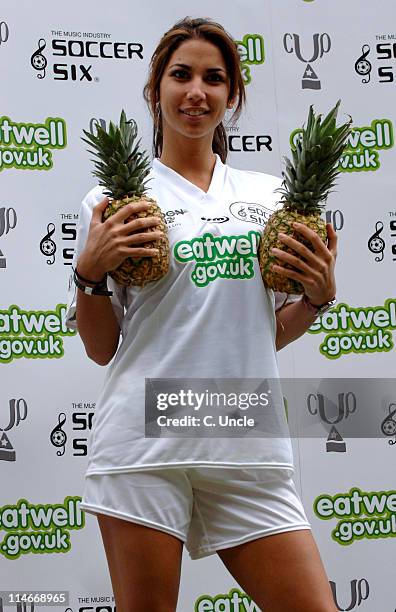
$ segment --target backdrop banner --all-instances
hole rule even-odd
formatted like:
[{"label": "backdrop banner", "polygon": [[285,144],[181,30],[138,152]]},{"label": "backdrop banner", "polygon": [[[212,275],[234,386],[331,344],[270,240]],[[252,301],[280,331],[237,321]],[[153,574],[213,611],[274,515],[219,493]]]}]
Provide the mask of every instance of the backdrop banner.
[{"label": "backdrop banner", "polygon": [[[2,78],[0,120],[0,378],[1,382],[0,441],[0,612],[8,607],[29,612],[53,605],[65,612],[113,612],[115,605],[101,536],[96,517],[80,508],[96,402],[106,369],[87,359],[79,334],[65,326],[66,305],[81,199],[96,184],[82,132],[118,119],[122,108],[137,122],[143,146],[151,154],[151,120],[142,95],[152,54],[163,33],[182,17],[209,17],[221,23],[237,42],[247,94],[247,106],[235,126],[226,122],[230,166],[280,175],[296,130],[305,122],[310,104],[325,114],[341,99],[339,121],[353,117],[353,129],[340,162],[341,174],[322,215],[335,226],[338,236],[337,305],[318,319],[306,333],[278,354],[287,416],[293,432],[294,478],[326,568],[338,610],[394,612],[396,608],[394,548],[396,535],[396,406],[394,337],[396,333],[396,229],[394,124],[396,104],[396,6],[393,0],[379,2],[308,0],[203,0],[198,4],[189,0],[130,2],[49,2],[3,2],[0,11],[0,65]],[[193,562],[184,548],[178,612],[259,611],[216,554]],[[262,227],[264,217],[258,209],[245,211]],[[25,591],[26,599],[11,593]],[[165,216],[172,223],[174,210]],[[361,426],[366,415],[370,427]]]}]

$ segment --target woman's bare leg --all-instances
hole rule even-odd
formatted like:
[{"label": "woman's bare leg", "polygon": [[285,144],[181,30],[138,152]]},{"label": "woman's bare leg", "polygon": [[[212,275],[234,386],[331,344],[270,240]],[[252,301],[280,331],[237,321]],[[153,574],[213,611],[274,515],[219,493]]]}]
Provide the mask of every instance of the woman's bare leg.
[{"label": "woman's bare leg", "polygon": [[116,604],[117,612],[136,612],[142,610],[146,612],[175,612],[177,604],[180,580],[183,543],[180,539],[157,529],[102,514],[97,514],[98,521],[104,545]]},{"label": "woman's bare leg", "polygon": [[224,564],[238,583],[260,608],[273,612],[337,612],[328,580],[315,542],[310,530],[298,530],[267,536],[230,548],[217,551]]}]

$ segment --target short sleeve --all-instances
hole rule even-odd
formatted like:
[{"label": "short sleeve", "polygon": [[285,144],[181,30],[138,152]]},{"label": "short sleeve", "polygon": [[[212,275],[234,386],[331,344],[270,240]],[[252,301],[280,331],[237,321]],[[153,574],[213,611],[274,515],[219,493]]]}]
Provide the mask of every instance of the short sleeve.
[{"label": "short sleeve", "polygon": [[[75,250],[72,267],[75,268],[80,254],[85,247],[92,215],[92,208],[103,199],[104,195],[101,187],[95,187],[86,196],[83,200],[80,207]],[[107,284],[109,289],[113,294],[110,298],[115,315],[121,329],[124,316],[124,307],[126,303],[126,293],[125,288],[119,285],[108,275]],[[69,282],[67,292],[67,308],[65,318],[66,326],[70,329],[77,329],[76,311],[77,289],[73,280],[73,270],[69,278]]]},{"label": "short sleeve", "polygon": [[286,294],[288,293],[274,291],[275,301],[275,311],[291,303],[293,303],[297,301],[301,301],[302,295],[296,294]]}]

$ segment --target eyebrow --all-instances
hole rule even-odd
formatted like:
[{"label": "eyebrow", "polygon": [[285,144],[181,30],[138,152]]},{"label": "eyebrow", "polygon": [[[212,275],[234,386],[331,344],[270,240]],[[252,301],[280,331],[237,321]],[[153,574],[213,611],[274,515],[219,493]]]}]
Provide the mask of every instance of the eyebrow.
[{"label": "eyebrow", "polygon": [[[176,63],[169,67],[169,69],[174,68],[172,67],[178,66],[188,70],[192,69],[191,68],[191,66],[184,64],[180,63]],[[225,74],[225,70],[223,68],[217,67],[213,67],[215,68],[208,68],[207,71],[212,73],[215,72],[224,72]]]}]

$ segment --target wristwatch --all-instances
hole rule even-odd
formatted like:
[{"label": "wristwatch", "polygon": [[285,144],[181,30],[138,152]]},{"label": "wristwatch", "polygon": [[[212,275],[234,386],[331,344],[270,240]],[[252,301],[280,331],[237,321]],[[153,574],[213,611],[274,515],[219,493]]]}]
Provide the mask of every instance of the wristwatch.
[{"label": "wristwatch", "polygon": [[336,297],[335,297],[329,301],[321,305],[315,305],[311,303],[306,295],[307,294],[304,294],[302,300],[302,301],[307,307],[311,312],[317,316],[319,316],[325,313],[337,303],[337,301]]}]

